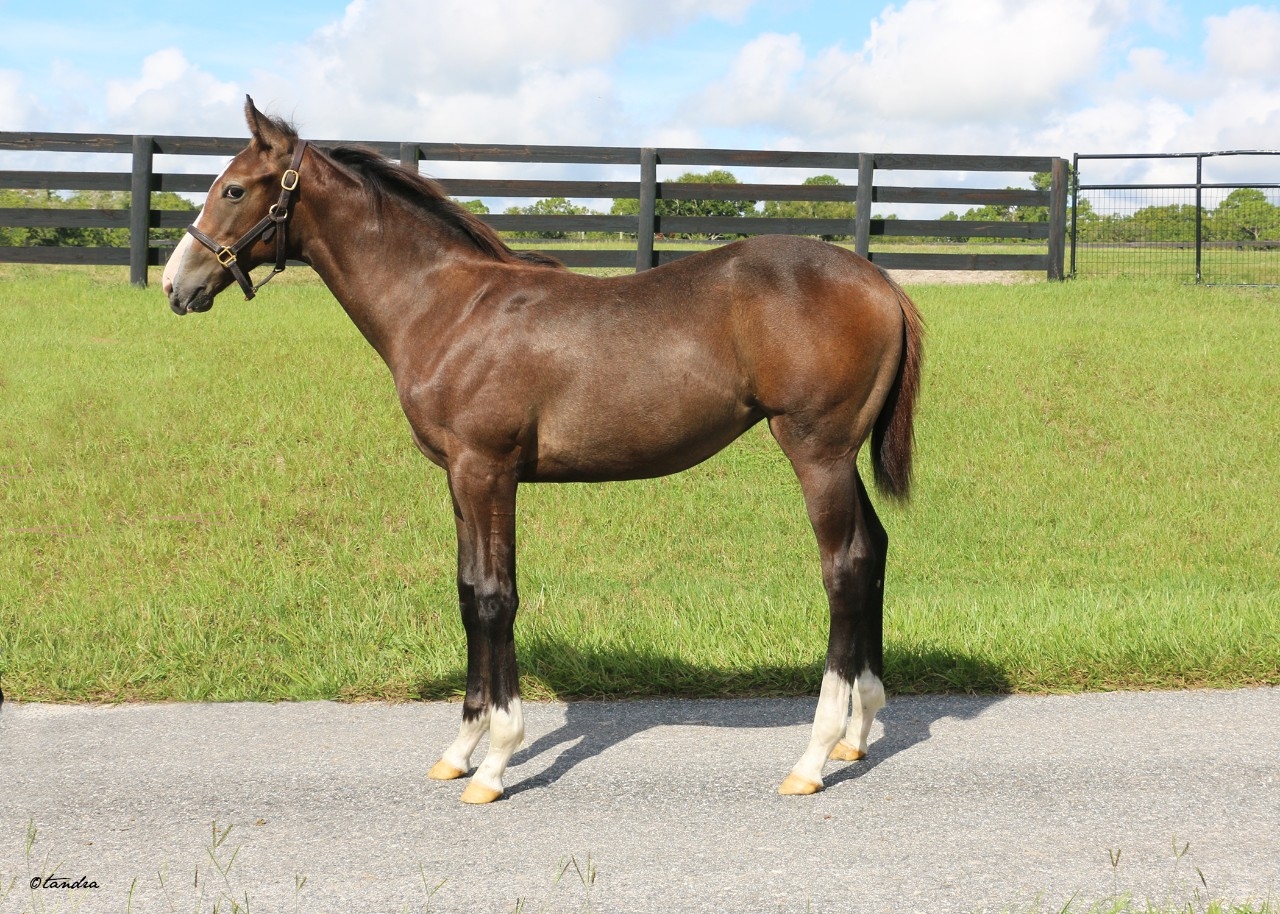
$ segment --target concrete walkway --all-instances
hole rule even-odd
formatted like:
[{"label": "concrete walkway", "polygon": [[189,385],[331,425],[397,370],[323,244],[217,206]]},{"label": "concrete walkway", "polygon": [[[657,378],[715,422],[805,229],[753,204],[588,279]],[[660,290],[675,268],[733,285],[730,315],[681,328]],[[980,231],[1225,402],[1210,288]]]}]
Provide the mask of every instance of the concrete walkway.
[{"label": "concrete walkway", "polygon": [[[992,698],[897,698],[882,712],[867,761],[827,767],[828,790],[812,798],[780,798],[775,788],[806,743],[814,700],[660,701],[526,705],[528,737],[508,774],[509,797],[487,808],[460,805],[461,782],[431,783],[423,775],[456,731],[460,707],[446,704],[190,704],[90,707],[6,703],[0,710],[0,874],[12,887],[0,911],[207,912],[221,896],[264,912],[575,911],[629,912],[1057,911],[1074,895],[1081,908],[1119,892],[1180,907],[1200,895],[1235,901],[1280,901],[1280,688],[1243,691]],[[31,880],[53,875],[97,888],[30,888]],[[28,822],[37,834],[27,851]]]}]

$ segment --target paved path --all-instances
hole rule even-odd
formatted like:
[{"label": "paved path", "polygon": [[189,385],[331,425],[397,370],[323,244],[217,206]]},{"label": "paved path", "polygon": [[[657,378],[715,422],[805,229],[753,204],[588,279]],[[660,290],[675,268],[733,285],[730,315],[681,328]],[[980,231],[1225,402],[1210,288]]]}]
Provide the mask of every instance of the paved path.
[{"label": "paved path", "polygon": [[[133,883],[133,912],[209,911],[222,891],[248,901],[251,910],[326,912],[510,911],[524,898],[524,911],[781,912],[1028,910],[1058,910],[1074,894],[1083,902],[1106,900],[1115,888],[1155,902],[1192,900],[1202,872],[1212,897],[1280,900],[1280,688],[1244,691],[995,698],[898,698],[880,715],[869,760],[827,767],[828,790],[812,798],[780,798],[774,789],[806,741],[813,700],[661,701],[526,705],[528,738],[509,771],[509,798],[484,809],[459,805],[460,783],[430,783],[423,775],[454,734],[460,707],[444,704],[141,705],[104,708],[5,704],[0,711],[0,875],[18,880],[0,911],[125,912]],[[60,876],[96,881],[96,890],[28,889],[28,881],[55,868]],[[225,883],[210,862],[213,823],[234,826],[214,855],[224,862],[239,848]],[[589,892],[573,867],[554,885],[560,861],[572,858],[597,874]],[[30,855],[23,850],[29,819],[38,832]],[[428,903],[419,867],[433,885],[445,881]],[[1174,840],[1191,849],[1175,866]],[[1114,873],[1108,854],[1120,850]]]}]

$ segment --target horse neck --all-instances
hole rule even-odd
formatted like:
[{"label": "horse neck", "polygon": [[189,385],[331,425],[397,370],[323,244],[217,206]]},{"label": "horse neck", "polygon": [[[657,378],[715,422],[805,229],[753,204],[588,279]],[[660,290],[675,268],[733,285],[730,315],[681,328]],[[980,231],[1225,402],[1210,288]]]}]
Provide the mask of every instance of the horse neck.
[{"label": "horse neck", "polygon": [[428,217],[413,211],[408,204],[393,197],[385,199],[379,219],[375,216],[369,190],[359,180],[325,160],[309,183],[305,203],[296,209],[302,258],[311,265],[369,342],[395,373],[407,324],[427,312],[443,313],[453,301],[466,300],[467,265],[475,265],[485,257]]}]

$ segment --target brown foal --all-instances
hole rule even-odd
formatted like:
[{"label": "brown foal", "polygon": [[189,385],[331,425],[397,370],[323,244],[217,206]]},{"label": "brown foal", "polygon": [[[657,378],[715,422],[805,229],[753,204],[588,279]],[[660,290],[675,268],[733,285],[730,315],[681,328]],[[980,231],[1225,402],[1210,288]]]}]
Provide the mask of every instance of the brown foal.
[{"label": "brown foal", "polygon": [[467,688],[459,735],[429,773],[436,780],[463,777],[481,736],[490,736],[487,753],[461,796],[465,802],[486,803],[503,795],[502,774],[523,736],[513,629],[518,602],[515,569],[515,496],[520,482],[626,480],[677,473],[714,454],[763,419],[798,475],[818,545],[830,613],[829,647],[810,743],[779,789],[788,795],[817,792],[827,758],[861,759],[874,715],[883,704],[882,615],[887,539],[855,465],[859,449],[869,437],[876,483],[890,497],[905,499],[910,483],[913,413],[920,376],[922,324],[912,300],[878,268],[849,251],[818,241],[778,236],[742,240],[635,275],[601,279],[574,274],[542,255],[512,252],[484,223],[449,200],[436,184],[361,147],[316,148],[281,121],[262,115],[249,99],[245,112],[252,138],[211,187],[205,207],[165,268],[164,290],[177,314],[209,310],[216,295],[235,280],[252,296],[245,273],[255,265],[293,258],[312,266],[388,366],[418,448],[447,473],[458,537],[458,593],[468,648]]}]

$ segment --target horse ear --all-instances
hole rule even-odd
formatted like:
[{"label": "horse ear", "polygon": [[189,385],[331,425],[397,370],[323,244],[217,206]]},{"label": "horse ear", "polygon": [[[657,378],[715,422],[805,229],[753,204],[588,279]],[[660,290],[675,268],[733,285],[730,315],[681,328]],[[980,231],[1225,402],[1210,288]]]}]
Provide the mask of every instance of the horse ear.
[{"label": "horse ear", "polygon": [[281,153],[288,153],[292,138],[287,135],[267,116],[257,109],[251,97],[246,94],[245,113],[246,121],[254,141],[263,148]]}]

